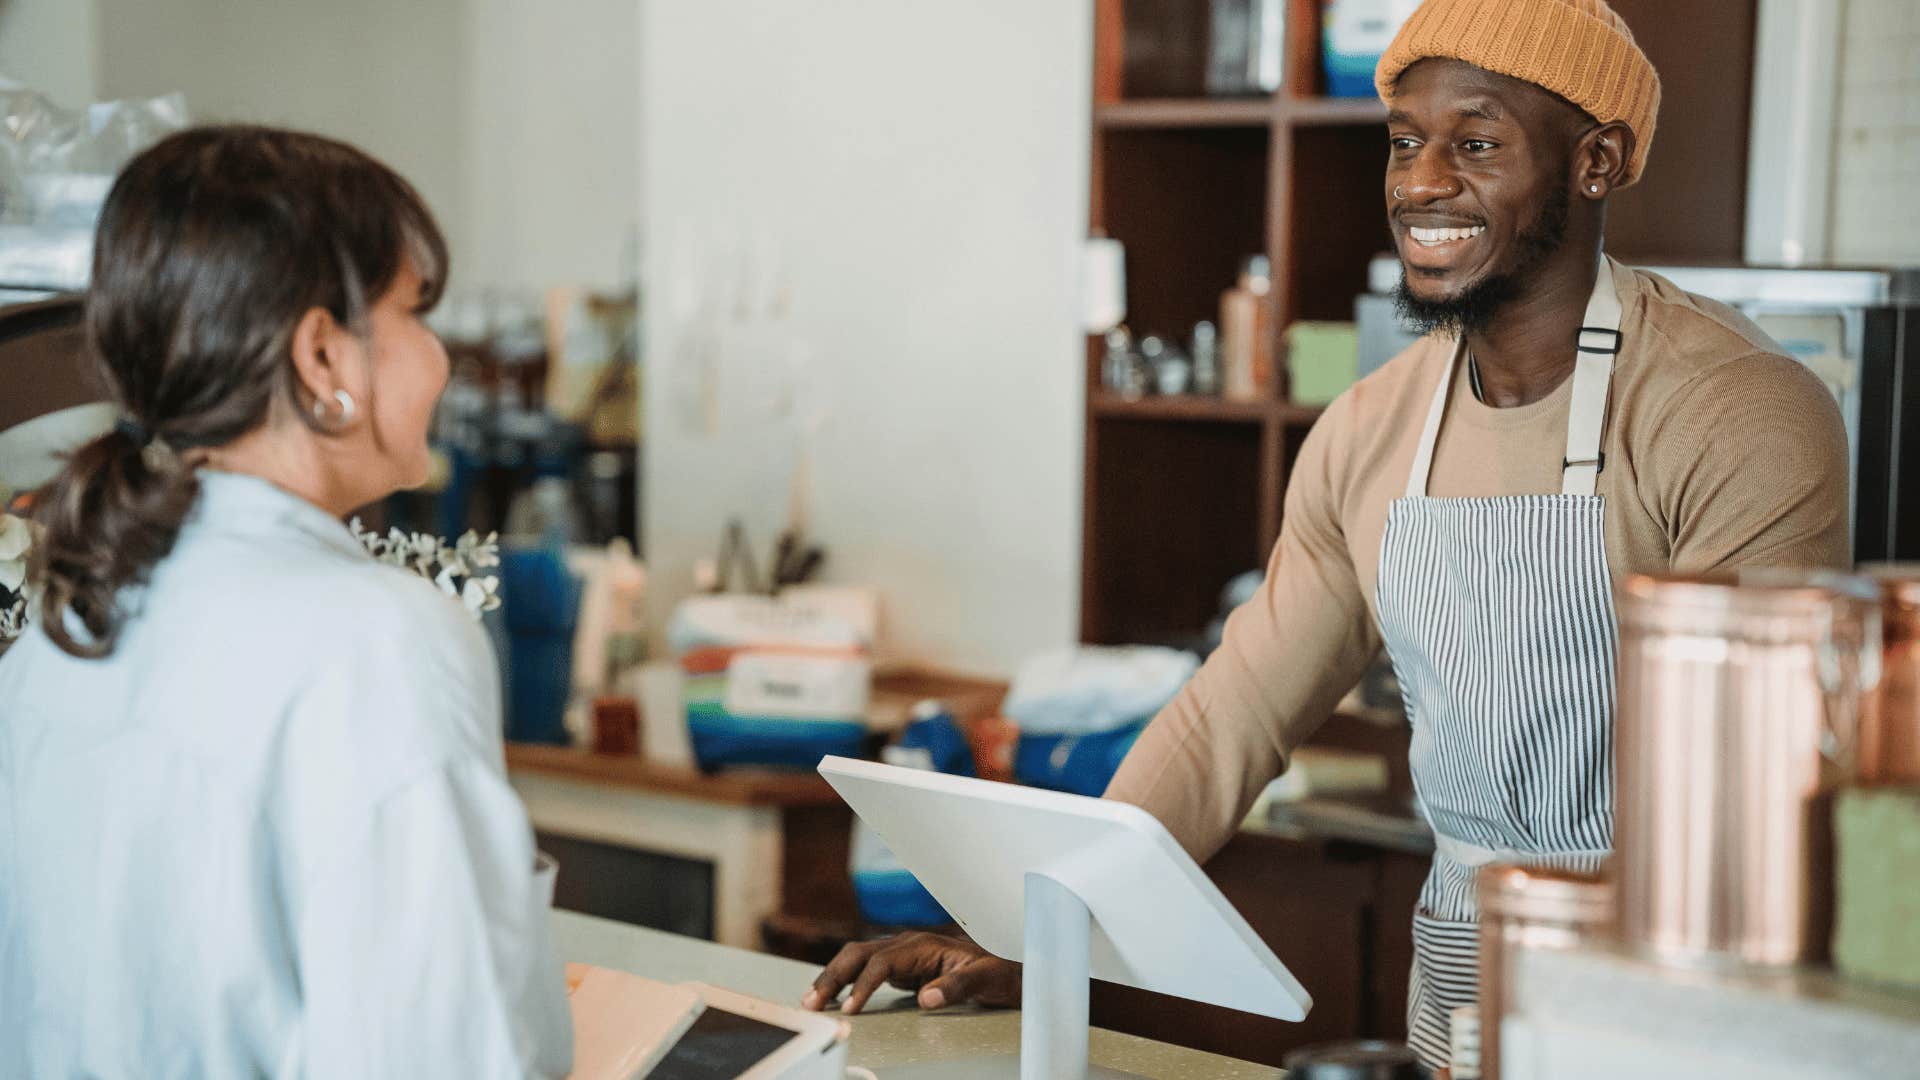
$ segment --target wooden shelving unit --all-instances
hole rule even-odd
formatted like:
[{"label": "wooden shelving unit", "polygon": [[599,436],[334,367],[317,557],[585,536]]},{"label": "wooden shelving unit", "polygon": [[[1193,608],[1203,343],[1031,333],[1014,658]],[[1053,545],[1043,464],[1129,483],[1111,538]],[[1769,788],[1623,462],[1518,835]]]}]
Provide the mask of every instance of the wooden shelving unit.
[{"label": "wooden shelving unit", "polygon": [[1183,99],[1173,98],[1095,104],[1094,126],[1107,129],[1144,128],[1266,127],[1273,120],[1275,105],[1271,99]]},{"label": "wooden shelving unit", "polygon": [[[1385,158],[1384,109],[1377,101],[1321,97],[1317,49],[1290,50],[1285,93],[1260,98],[1218,99],[1203,96],[1195,42],[1204,40],[1207,5],[1168,0],[1096,0],[1092,225],[1127,244],[1129,325],[1139,334],[1158,333],[1186,341],[1195,322],[1217,319],[1219,294],[1233,283],[1243,258],[1264,252],[1273,262],[1275,331],[1296,319],[1350,319],[1352,298],[1364,288],[1366,260],[1388,245],[1374,186],[1352,183]],[[1235,574],[1262,566],[1279,532],[1286,480],[1294,453],[1322,410],[1287,402],[1281,385],[1268,400],[1243,401],[1187,396],[1126,401],[1101,390],[1098,342],[1089,342],[1082,634],[1087,641],[1114,643],[1172,636],[1200,629],[1216,611],[1220,589]],[[1150,78],[1127,71],[1130,33],[1149,36],[1168,64]],[[1319,23],[1318,0],[1289,0],[1289,40],[1313,45]]]},{"label": "wooden shelving unit", "polygon": [[[1127,245],[1128,324],[1134,332],[1187,340],[1196,321],[1217,319],[1218,301],[1247,255],[1266,253],[1273,265],[1275,333],[1298,319],[1349,320],[1372,256],[1391,248],[1385,220],[1386,109],[1378,100],[1326,98],[1319,56],[1322,0],[1287,0],[1287,46],[1282,92],[1266,98],[1218,99],[1204,96],[1208,4],[1197,0],[1095,0],[1090,224]],[[1263,567],[1278,534],[1291,462],[1320,409],[1293,406],[1279,385],[1270,401],[1244,402],[1186,397],[1121,401],[1100,387],[1100,342],[1088,341],[1081,634],[1096,644],[1161,639],[1198,630],[1215,614],[1221,587],[1238,572]],[[1653,167],[1644,183],[1614,200],[1608,214],[1609,250],[1631,260],[1737,260],[1740,254],[1755,0],[1681,6],[1657,0],[1612,0],[1660,71],[1665,94]]]}]

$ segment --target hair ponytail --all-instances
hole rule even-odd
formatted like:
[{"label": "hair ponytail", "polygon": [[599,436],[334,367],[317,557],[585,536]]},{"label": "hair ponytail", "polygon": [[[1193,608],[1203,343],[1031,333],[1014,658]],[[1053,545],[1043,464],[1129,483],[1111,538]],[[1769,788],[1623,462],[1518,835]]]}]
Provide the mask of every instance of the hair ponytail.
[{"label": "hair ponytail", "polygon": [[78,450],[34,504],[45,533],[36,545],[32,571],[42,590],[37,617],[53,643],[71,655],[92,659],[110,654],[125,622],[124,590],[147,583],[155,565],[171,551],[198,495],[192,450],[225,445],[267,424],[277,410],[310,423],[290,357],[292,331],[307,311],[324,308],[345,326],[363,326],[369,308],[411,259],[430,307],[444,283],[448,255],[439,228],[413,188],[386,166],[351,146],[322,137],[253,126],[215,126],[175,133],[134,158],[116,180],[102,209],[85,312],[86,344],[128,421]]},{"label": "hair ponytail", "polygon": [[[48,637],[70,655],[98,658],[111,652],[124,619],[120,606],[126,586],[143,584],[154,566],[169,553],[197,496],[198,482],[193,469],[160,443],[143,444],[138,435],[122,426],[82,447],[36,501],[36,515],[46,532],[35,548],[35,576],[44,583],[39,614]],[[83,632],[79,634],[66,618],[69,612]]]}]

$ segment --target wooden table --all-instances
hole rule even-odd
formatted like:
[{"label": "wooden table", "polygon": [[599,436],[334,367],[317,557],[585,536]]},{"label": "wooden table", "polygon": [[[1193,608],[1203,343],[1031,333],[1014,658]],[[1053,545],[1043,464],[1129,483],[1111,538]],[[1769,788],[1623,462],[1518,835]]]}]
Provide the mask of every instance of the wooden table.
[{"label": "wooden table", "polygon": [[[823,779],[813,772],[731,769],[709,776],[689,767],[557,747],[509,744],[505,753],[509,775],[539,832],[708,863],[713,869],[713,937],[723,945],[759,949],[762,920],[775,912],[805,918],[844,919],[857,910],[848,869],[851,812]],[[869,713],[869,726],[881,732],[902,726],[915,702],[940,698],[963,723],[999,711],[1006,683],[913,667],[876,671]]]}]

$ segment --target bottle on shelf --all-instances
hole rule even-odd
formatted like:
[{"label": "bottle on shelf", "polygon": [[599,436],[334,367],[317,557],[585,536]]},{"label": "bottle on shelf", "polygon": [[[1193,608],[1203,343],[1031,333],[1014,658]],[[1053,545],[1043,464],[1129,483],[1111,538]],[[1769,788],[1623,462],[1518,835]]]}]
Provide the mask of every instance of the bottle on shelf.
[{"label": "bottle on shelf", "polygon": [[1247,257],[1237,285],[1221,294],[1220,342],[1225,396],[1237,399],[1259,399],[1271,396],[1274,376],[1273,365],[1275,342],[1272,307],[1269,301],[1272,285],[1269,258],[1263,254]]},{"label": "bottle on shelf", "polygon": [[1152,372],[1146,361],[1135,348],[1131,335],[1124,325],[1109,331],[1105,337],[1105,350],[1102,367],[1102,380],[1107,390],[1127,400],[1139,400],[1150,389]]},{"label": "bottle on shelf", "polygon": [[1192,392],[1201,395],[1218,395],[1221,391],[1222,374],[1218,332],[1213,322],[1201,321],[1194,326],[1191,338],[1192,380]]}]

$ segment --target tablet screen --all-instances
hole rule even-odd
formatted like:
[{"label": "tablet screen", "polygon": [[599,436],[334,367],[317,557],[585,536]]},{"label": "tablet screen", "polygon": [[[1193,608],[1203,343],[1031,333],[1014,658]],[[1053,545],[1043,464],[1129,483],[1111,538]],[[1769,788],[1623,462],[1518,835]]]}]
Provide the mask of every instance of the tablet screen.
[{"label": "tablet screen", "polygon": [[701,1016],[648,1076],[650,1080],[733,1080],[797,1036],[797,1032],[709,1005]]}]

